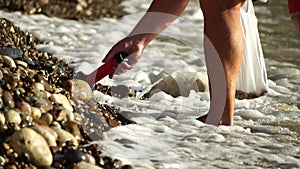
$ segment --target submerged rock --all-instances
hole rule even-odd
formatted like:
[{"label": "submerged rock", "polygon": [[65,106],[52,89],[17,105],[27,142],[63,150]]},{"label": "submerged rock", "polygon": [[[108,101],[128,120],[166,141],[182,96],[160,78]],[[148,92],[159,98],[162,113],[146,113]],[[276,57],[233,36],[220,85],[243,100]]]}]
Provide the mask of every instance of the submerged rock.
[{"label": "submerged rock", "polygon": [[66,81],[64,85],[66,86],[67,90],[69,90],[74,98],[77,99],[85,101],[87,101],[91,99],[93,95],[91,88],[87,82],[79,79],[74,79]]},{"label": "submerged rock", "polygon": [[162,77],[162,78],[155,82],[153,83],[155,83],[149,91],[150,95],[159,91],[163,91],[168,94],[172,95],[173,97],[184,96],[188,96],[191,90],[200,91],[198,92],[203,92],[208,90],[208,81],[206,73],[202,72],[185,72],[183,73],[177,73],[175,77],[169,75],[165,75],[159,74],[158,77]]}]

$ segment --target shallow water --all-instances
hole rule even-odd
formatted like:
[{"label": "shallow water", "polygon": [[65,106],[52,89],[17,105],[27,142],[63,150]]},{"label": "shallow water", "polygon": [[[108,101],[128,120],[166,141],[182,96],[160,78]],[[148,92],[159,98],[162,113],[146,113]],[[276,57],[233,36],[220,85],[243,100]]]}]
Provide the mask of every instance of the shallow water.
[{"label": "shallow water", "polygon": [[[235,125],[231,127],[206,125],[194,119],[198,116],[204,114],[208,111],[209,99],[209,92],[199,92],[191,91],[188,97],[180,97],[174,98],[163,92],[158,93],[145,101],[134,99],[119,99],[95,92],[95,98],[100,102],[107,103],[119,107],[126,116],[137,122],[137,124],[113,128],[104,134],[105,139],[100,141],[106,154],[122,159],[124,163],[129,163],[138,168],[180,169],[203,168],[300,168],[300,110],[300,91],[300,63],[298,58],[300,51],[299,33],[295,31],[288,15],[286,2],[281,0],[274,0],[267,4],[255,6],[260,25],[259,28],[267,66],[268,74],[274,81],[269,80],[272,92],[265,96],[250,100],[236,100]],[[104,19],[84,23],[80,22],[46,17],[41,15],[27,16],[16,13],[6,13],[0,10],[0,15],[13,21],[23,29],[31,32],[43,40],[51,41],[53,45],[40,45],[39,49],[55,53],[55,56],[66,59],[78,70],[88,73],[101,64],[100,62],[112,45],[128,33],[146,9],[151,1],[147,0],[129,0],[124,3],[131,14],[118,21],[111,19]],[[178,20],[146,49],[140,61],[134,69],[121,76],[115,76],[113,80],[106,78],[101,81],[102,84],[116,85],[124,84],[136,89],[143,89],[150,85],[150,77],[162,71],[171,74],[178,72],[201,72],[205,71],[203,63],[202,33],[203,29],[201,12],[196,1],[191,1],[187,9],[180,19]]]}]

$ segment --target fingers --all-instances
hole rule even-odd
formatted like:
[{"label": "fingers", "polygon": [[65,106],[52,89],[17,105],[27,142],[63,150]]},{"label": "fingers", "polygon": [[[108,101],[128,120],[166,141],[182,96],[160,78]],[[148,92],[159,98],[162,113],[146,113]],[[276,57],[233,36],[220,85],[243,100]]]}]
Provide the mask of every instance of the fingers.
[{"label": "fingers", "polygon": [[[126,58],[126,60],[119,64],[117,68],[113,68],[115,69],[114,74],[119,75],[124,73],[128,71],[129,70],[131,70],[138,61],[143,51],[144,47],[143,43],[142,43],[138,41],[131,41],[127,42],[121,41],[120,42],[113,46],[106,56],[102,61],[103,62],[107,62],[117,54],[120,52],[126,52],[130,55]],[[112,74],[108,76],[110,77],[108,78],[113,78],[113,74]]]},{"label": "fingers", "polygon": [[128,71],[129,70],[131,70],[134,66],[135,65],[131,65],[126,62],[121,62],[123,63],[120,63],[114,73],[114,74],[119,75],[124,73]]}]

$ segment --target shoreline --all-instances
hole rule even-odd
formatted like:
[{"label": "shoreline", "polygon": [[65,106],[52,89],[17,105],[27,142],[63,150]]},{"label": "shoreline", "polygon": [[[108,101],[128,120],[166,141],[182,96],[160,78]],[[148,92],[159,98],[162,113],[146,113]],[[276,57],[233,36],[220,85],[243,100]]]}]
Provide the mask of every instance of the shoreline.
[{"label": "shoreline", "polygon": [[[1,28],[0,59],[1,63],[0,76],[1,86],[0,121],[1,144],[0,147],[0,166],[4,167],[23,168],[41,168],[39,167],[70,168],[74,167],[81,168],[93,167],[114,168],[133,168],[129,165],[125,165],[119,160],[101,156],[101,145],[95,144],[90,144],[93,140],[102,138],[102,132],[107,130],[112,127],[132,123],[122,118],[116,108],[105,105],[99,104],[92,99],[92,92],[89,86],[84,82],[79,82],[73,79],[73,70],[69,67],[66,61],[53,57],[51,53],[41,52],[35,49],[35,45],[43,43],[28,32],[24,32],[17,27],[11,22],[5,19],[0,19]],[[75,95],[77,91],[80,95]]]},{"label": "shoreline", "polygon": [[111,1],[103,0],[6,0],[0,3],[0,10],[11,12],[16,11],[20,11],[24,14],[28,15],[33,14],[43,14],[50,17],[56,17],[66,19],[81,20],[85,21],[90,20],[94,20],[105,17],[110,18],[120,18],[126,14],[123,9],[123,7],[121,4],[124,0],[109,0]]}]

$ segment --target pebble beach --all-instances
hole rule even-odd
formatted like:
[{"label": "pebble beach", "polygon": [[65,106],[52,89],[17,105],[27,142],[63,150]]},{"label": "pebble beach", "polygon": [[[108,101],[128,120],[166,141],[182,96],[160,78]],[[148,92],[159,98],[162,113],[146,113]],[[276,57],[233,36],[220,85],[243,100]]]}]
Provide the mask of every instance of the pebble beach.
[{"label": "pebble beach", "polygon": [[[147,0],[102,1],[84,0],[73,1],[69,0],[12,1],[8,0],[0,4],[1,25],[0,58],[1,67],[0,72],[1,91],[0,114],[0,168],[112,168],[170,169],[229,168],[300,168],[299,131],[300,106],[299,79],[299,65],[296,59],[299,53],[299,36],[290,23],[287,15],[274,19],[269,19],[279,11],[284,15],[284,5],[279,2],[255,5],[257,16],[262,24],[259,25],[268,73],[269,92],[262,96],[248,96],[236,100],[235,122],[233,127],[207,125],[194,119],[206,113],[209,107],[209,95],[202,45],[203,17],[197,1],[192,0],[180,19],[153,42],[145,51],[138,65],[132,70],[121,76],[116,76],[112,79],[105,78],[93,88],[83,81],[77,78],[78,72],[89,73],[101,64],[101,60],[112,45],[126,35],[147,8],[151,1]],[[57,7],[63,3],[62,10]],[[286,23],[279,28],[280,22]]]}]

